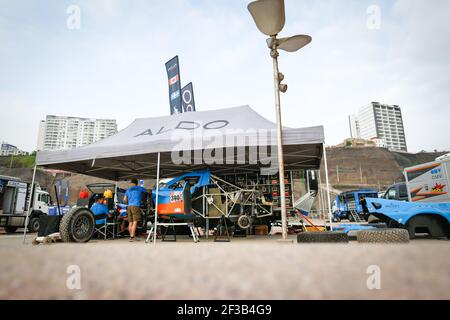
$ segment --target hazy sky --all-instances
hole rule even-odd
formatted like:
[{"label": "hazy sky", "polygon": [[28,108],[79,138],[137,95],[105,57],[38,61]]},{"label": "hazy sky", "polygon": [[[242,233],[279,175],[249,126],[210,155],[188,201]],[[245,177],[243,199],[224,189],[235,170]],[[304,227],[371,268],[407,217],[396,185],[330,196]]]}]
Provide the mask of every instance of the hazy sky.
[{"label": "hazy sky", "polygon": [[[257,30],[246,8],[248,0],[167,0],[163,1],[113,0],[0,0],[0,138],[29,151],[36,149],[38,122],[48,114],[116,118],[121,130],[135,118],[167,115],[169,111],[167,80],[164,63],[175,55],[180,55],[182,85],[193,80],[197,110],[207,110],[248,104],[268,119],[275,120],[272,66],[264,36]],[[400,105],[403,113],[407,144],[410,151],[450,149],[450,0],[394,0],[390,1],[364,0],[286,0],[286,25],[281,35],[310,34],[314,42],[297,53],[280,53],[280,67],[289,86],[288,93],[282,96],[283,125],[301,127],[323,124],[325,128],[327,144],[337,144],[349,135],[347,116],[371,101]],[[67,7],[77,5],[81,10],[80,29],[67,29]],[[380,28],[367,27],[374,16],[367,12],[370,5],[376,5],[382,11]]]}]

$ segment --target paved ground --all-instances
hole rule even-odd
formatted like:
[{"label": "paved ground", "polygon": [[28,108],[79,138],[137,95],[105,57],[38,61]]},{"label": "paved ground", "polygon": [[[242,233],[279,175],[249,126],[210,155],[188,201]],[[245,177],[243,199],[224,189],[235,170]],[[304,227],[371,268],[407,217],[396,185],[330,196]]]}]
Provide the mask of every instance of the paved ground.
[{"label": "paved ground", "polygon": [[[125,240],[103,241],[96,240],[85,244],[58,244],[31,246],[31,236],[26,245],[22,245],[22,238],[18,235],[0,235],[0,299],[383,299],[450,299],[450,241],[421,240],[402,245],[364,245],[354,242],[342,245],[324,244],[307,245],[278,243],[274,237],[235,239],[230,243],[218,243],[203,241],[195,245],[186,238],[175,243],[159,242],[155,245],[142,242],[130,243]],[[379,266],[381,274],[381,290],[369,290],[367,286],[368,266]],[[76,278],[67,273],[68,267],[73,265],[79,266],[81,274],[81,289],[70,290],[66,282]]]}]

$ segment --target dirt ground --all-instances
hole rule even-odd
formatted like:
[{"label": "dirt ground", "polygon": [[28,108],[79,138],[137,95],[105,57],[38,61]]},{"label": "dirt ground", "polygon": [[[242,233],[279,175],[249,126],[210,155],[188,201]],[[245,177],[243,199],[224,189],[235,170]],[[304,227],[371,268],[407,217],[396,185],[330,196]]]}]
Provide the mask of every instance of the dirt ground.
[{"label": "dirt ground", "polygon": [[27,244],[22,244],[21,234],[12,235],[0,235],[0,299],[450,299],[450,241],[441,240],[418,240],[402,245],[369,245],[352,242],[348,244],[315,244],[279,243],[276,237],[233,238],[230,243],[214,243],[212,239],[195,244],[186,237],[180,237],[177,243],[161,242],[146,245],[143,241],[131,243],[126,240],[94,240],[86,244],[59,244],[31,246],[32,235],[27,238]]}]

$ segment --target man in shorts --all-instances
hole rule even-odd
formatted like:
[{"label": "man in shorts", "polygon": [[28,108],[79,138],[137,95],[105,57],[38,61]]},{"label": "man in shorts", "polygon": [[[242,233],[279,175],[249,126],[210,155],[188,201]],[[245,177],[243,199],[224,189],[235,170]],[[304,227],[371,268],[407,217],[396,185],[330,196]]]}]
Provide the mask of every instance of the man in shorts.
[{"label": "man in shorts", "polygon": [[124,202],[128,204],[127,211],[129,225],[130,241],[132,243],[135,239],[135,235],[138,223],[142,220],[141,202],[145,193],[147,193],[146,189],[138,185],[137,179],[132,179],[130,184],[130,188],[125,192]]}]

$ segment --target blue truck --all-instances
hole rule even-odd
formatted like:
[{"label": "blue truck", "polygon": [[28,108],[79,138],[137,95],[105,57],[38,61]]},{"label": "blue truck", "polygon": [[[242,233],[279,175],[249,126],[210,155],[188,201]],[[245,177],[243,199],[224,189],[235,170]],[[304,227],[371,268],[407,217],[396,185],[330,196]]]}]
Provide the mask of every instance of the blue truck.
[{"label": "blue truck", "polygon": [[448,190],[449,186],[450,158],[450,153],[438,158],[434,161],[404,169],[405,182],[401,184],[397,184],[388,189],[383,199],[366,199],[368,209],[371,215],[386,223],[388,227],[397,227],[406,228],[409,232],[411,240],[420,235],[425,235],[435,238],[450,237],[450,199]]},{"label": "blue truck", "polygon": [[445,237],[450,238],[450,203],[441,203],[411,202],[373,198],[366,198],[367,206],[370,214],[378,218],[380,222],[386,223],[389,228],[403,228],[407,229],[410,235],[410,240],[422,235],[426,235],[433,238],[441,238]]},{"label": "blue truck", "polygon": [[360,199],[361,195],[365,198],[377,198],[379,193],[375,190],[369,189],[362,189],[360,190],[355,190],[344,192],[336,196],[334,212],[333,213],[333,218],[335,222],[339,222],[346,219],[352,222],[360,222],[362,218],[367,220],[368,216],[364,214],[362,205]]}]

